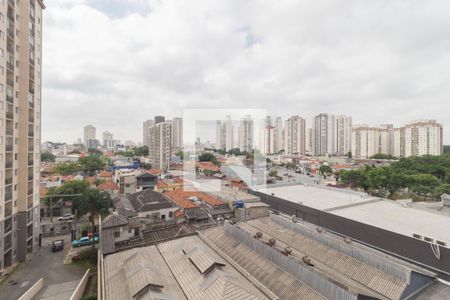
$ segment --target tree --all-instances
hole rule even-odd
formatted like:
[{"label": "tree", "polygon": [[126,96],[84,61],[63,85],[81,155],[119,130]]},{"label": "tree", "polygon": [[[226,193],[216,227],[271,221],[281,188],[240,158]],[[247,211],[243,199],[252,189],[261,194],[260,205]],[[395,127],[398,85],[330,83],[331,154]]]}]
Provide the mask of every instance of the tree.
[{"label": "tree", "polygon": [[321,173],[321,174],[325,175],[328,174],[332,174],[333,172],[332,168],[330,166],[326,165],[321,165],[319,169]]},{"label": "tree", "polygon": [[89,154],[101,155],[100,156],[104,154],[99,150],[95,148],[89,148],[88,151]]},{"label": "tree", "polygon": [[145,145],[141,147],[137,147],[134,151],[135,156],[148,156],[149,154],[149,150],[148,146]]},{"label": "tree", "polygon": [[75,174],[81,171],[81,167],[79,163],[75,162],[64,162],[56,165],[55,170],[58,173],[62,175],[68,175]]},{"label": "tree", "polygon": [[198,161],[203,162],[209,161],[213,162],[213,163],[217,161],[217,159],[213,153],[205,152],[206,153],[202,153],[198,158]]},{"label": "tree", "polygon": [[446,184],[442,184],[434,190],[433,195],[433,199],[437,201],[439,201],[440,200],[442,195],[445,194],[449,194],[450,196],[450,184],[444,183]]},{"label": "tree", "polygon": [[[45,198],[44,199],[44,204],[48,204],[51,197],[56,197],[52,200],[54,204],[56,199],[57,200],[64,198],[56,195],[74,195],[78,194],[80,195],[86,192],[89,188],[89,182],[82,180],[74,180],[72,181],[68,181],[64,183],[58,187],[53,187],[49,189]],[[81,196],[76,196],[68,198],[68,199],[75,203],[78,201]]]},{"label": "tree", "polygon": [[135,155],[134,151],[130,150],[128,151],[120,151],[116,152],[116,155],[119,156],[130,157],[134,157]]},{"label": "tree", "polygon": [[389,160],[396,159],[390,155],[385,154],[381,153],[378,153],[370,157],[372,159],[378,159]]},{"label": "tree", "polygon": [[277,170],[272,170],[269,172],[269,176],[272,177],[277,177],[278,173]]},{"label": "tree", "polygon": [[450,154],[450,145],[444,145],[443,148],[443,153],[446,154]]},{"label": "tree", "polygon": [[182,160],[184,159],[184,152],[182,150],[178,150],[180,151],[176,152],[176,156],[180,157],[181,161]]},{"label": "tree", "polygon": [[53,153],[47,152],[42,152],[41,155],[41,162],[55,162],[55,155],[51,154]]},{"label": "tree", "polygon": [[429,174],[420,174],[418,175],[413,175],[412,179],[412,183],[411,190],[421,196],[423,196],[425,201],[429,195],[433,192],[435,188],[437,188],[440,184],[439,180],[434,176]]},{"label": "tree", "polygon": [[109,209],[113,207],[113,203],[109,193],[97,190],[93,188],[88,188],[83,194],[75,204],[74,206],[76,213],[77,220],[84,215],[89,213],[89,220],[91,224],[93,231],[95,228],[95,218],[99,215],[104,215],[108,213]]},{"label": "tree", "polygon": [[81,158],[80,159],[80,165],[82,170],[87,173],[92,174],[96,171],[104,169],[105,165],[105,162],[102,157],[101,157],[97,155],[89,155],[89,156]]}]

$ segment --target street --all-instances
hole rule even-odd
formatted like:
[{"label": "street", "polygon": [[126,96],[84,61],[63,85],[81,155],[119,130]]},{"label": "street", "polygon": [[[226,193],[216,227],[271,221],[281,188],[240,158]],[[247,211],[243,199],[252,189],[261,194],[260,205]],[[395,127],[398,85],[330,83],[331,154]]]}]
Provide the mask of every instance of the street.
[{"label": "street", "polygon": [[[5,283],[0,287],[0,299],[5,300],[16,300],[25,292],[37,282],[40,278],[44,278],[44,286],[34,299],[63,299],[66,298],[62,296],[50,298],[48,293],[52,294],[59,293],[59,290],[71,293],[75,287],[73,285],[81,279],[85,271],[81,268],[77,266],[68,264],[68,265],[63,264],[66,255],[71,247],[70,239],[70,235],[51,238],[44,238],[42,241],[42,247],[38,250],[11,275]],[[51,252],[51,242],[57,239],[65,239],[64,251]]]}]

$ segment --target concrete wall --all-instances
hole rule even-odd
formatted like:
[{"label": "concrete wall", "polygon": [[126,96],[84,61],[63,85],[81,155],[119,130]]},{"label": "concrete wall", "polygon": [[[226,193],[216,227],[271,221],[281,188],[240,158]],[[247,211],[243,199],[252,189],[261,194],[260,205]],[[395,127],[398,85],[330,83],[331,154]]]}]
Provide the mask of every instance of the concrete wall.
[{"label": "concrete wall", "polygon": [[279,198],[254,191],[249,191],[253,194],[260,196],[262,202],[269,204],[272,209],[288,215],[294,215],[308,222],[350,237],[356,240],[363,242],[411,261],[420,263],[424,267],[438,273],[441,278],[448,281],[450,280],[450,248],[439,247],[441,255],[439,261],[434,255],[429,243],[396,233],[329,213]]}]

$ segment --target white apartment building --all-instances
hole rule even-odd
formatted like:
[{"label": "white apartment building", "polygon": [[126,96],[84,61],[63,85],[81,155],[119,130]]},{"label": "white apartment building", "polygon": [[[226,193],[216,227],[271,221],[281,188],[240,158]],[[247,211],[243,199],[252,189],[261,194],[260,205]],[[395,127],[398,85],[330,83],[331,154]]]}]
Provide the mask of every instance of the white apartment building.
[{"label": "white apartment building", "polygon": [[154,121],[150,119],[143,122],[143,145],[149,146],[150,144],[149,133],[149,129],[154,125]]},{"label": "white apartment building", "polygon": [[347,155],[351,150],[351,146],[352,124],[352,118],[344,115],[340,115],[335,117],[335,121],[336,141],[335,140],[336,146],[336,155]]},{"label": "white apartment building", "polygon": [[336,145],[335,116],[329,114],[321,113],[314,118],[313,123],[313,131],[314,135],[313,142],[313,154],[317,156],[327,155],[331,155],[335,154],[336,150],[335,143]]},{"label": "white apartment building", "polygon": [[400,129],[403,134],[404,146],[404,151],[403,156],[407,157],[410,156],[435,155],[441,155],[443,152],[443,126],[434,120],[420,120],[409,123]]},{"label": "white apartment building", "polygon": [[263,154],[270,154],[274,153],[274,128],[271,116],[267,116],[264,121],[262,130],[260,131],[261,137],[260,143],[261,147],[261,150]]},{"label": "white apartment building", "polygon": [[281,117],[277,117],[274,122],[273,127],[274,125],[273,132],[273,137],[274,143],[273,141],[274,147],[273,153],[277,153],[282,150],[283,150],[284,146],[283,126],[282,118]]},{"label": "white apartment building", "polygon": [[379,153],[380,145],[380,128],[368,126],[370,125],[357,125],[353,127],[352,134],[352,146],[351,150],[353,158],[369,158],[375,154]]},{"label": "white apartment building", "polygon": [[113,141],[113,135],[110,131],[106,131],[102,133],[102,144],[105,149],[110,149],[114,148]]},{"label": "white apartment building", "polygon": [[172,147],[176,149],[181,149],[183,146],[183,122],[182,118],[176,117],[178,118],[173,118],[172,123]]},{"label": "white apartment building", "polygon": [[91,125],[88,125],[84,127],[84,144],[88,149],[90,146],[90,141],[96,139],[96,129],[95,127]]},{"label": "white apartment building", "polygon": [[221,120],[216,121],[216,143],[215,147],[218,149],[223,149],[227,151],[228,151],[234,148],[235,143],[234,142],[234,126],[230,116],[227,116],[226,120],[224,121],[219,121]]},{"label": "white apartment building", "polygon": [[42,33],[42,11],[45,7],[42,1],[38,0],[6,1],[0,1],[0,54],[3,58],[0,62],[0,91],[2,95],[0,109],[0,257],[0,269],[10,266],[16,262],[26,260],[28,254],[37,250],[39,245],[40,225],[39,165],[40,161],[41,115]]},{"label": "white apartment building", "polygon": [[165,122],[160,122],[149,128],[149,155],[153,168],[162,169],[166,169],[170,166],[170,162],[172,151],[171,144],[172,146],[172,123],[169,121],[163,121]]},{"label": "white apartment building", "polygon": [[239,149],[242,151],[248,151],[248,152],[252,151],[255,145],[254,144],[254,124],[252,119],[250,115],[248,115],[243,118],[240,121],[239,129],[238,133],[239,143]]},{"label": "white apartment building", "polygon": [[304,155],[306,152],[306,128],[305,119],[298,116],[293,116],[285,121],[285,136],[284,149],[286,155]]}]

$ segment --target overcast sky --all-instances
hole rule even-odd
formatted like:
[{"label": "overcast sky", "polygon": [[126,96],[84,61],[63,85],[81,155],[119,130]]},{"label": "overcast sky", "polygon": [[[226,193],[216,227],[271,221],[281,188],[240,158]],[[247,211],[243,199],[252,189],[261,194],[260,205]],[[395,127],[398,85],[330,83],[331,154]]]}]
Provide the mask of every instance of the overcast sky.
[{"label": "overcast sky", "polygon": [[449,0],[370,0],[286,0],[276,1],[242,0],[45,0],[43,55],[43,140],[72,142],[82,135],[82,126],[91,124],[97,127],[97,137],[105,130],[111,130],[117,139],[142,141],[142,121],[155,115],[182,116],[182,108],[201,108],[218,107],[267,109],[274,116],[301,115],[309,121],[314,115],[322,112],[351,115],[355,123],[381,124],[390,122],[397,126],[412,120],[430,118],[444,124],[444,142],[450,143],[450,5]]}]

